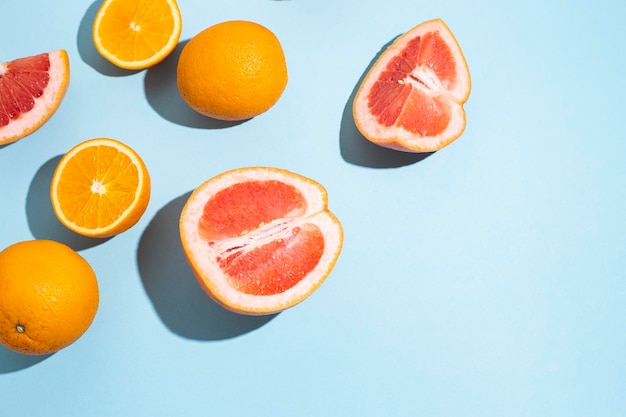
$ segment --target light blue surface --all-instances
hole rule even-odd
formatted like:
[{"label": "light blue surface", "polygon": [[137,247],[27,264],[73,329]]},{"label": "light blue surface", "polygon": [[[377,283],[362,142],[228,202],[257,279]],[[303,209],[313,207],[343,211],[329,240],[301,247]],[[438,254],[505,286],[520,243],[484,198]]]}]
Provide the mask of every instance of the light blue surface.
[{"label": "light blue surface", "polygon": [[[0,18],[1,61],[61,48],[70,52],[71,86],[57,114],[35,134],[0,150],[0,248],[24,239],[50,238],[72,245],[92,264],[100,280],[101,304],[93,325],[79,341],[59,353],[43,358],[20,356],[0,347],[0,415],[5,416],[509,416],[625,416],[626,412],[626,234],[624,99],[626,95],[625,3],[617,1],[443,1],[179,0],[184,23],[181,43],[212,24],[231,19],[248,19],[265,25],[278,35],[286,54],[290,78],[285,94],[267,114],[234,126],[208,122],[184,107],[175,87],[176,55],[149,71],[125,72],[103,62],[91,44],[91,25],[100,1],[57,1],[3,2]],[[219,309],[197,286],[184,260],[178,239],[177,220],[184,200],[199,183],[227,169],[253,165],[284,167],[315,179],[328,188],[331,209],[345,225],[345,242],[341,257],[327,282],[304,303],[271,318],[237,316]],[[393,39],[422,21],[441,16],[456,35],[468,61],[473,81],[464,135],[452,145],[425,158],[376,148],[357,134],[350,112],[354,91],[372,59]],[[108,241],[94,241],[69,234],[53,217],[47,193],[52,172],[60,156],[80,141],[105,135],[127,142],[142,156],[151,172],[154,193],[147,211],[135,228]]]}]

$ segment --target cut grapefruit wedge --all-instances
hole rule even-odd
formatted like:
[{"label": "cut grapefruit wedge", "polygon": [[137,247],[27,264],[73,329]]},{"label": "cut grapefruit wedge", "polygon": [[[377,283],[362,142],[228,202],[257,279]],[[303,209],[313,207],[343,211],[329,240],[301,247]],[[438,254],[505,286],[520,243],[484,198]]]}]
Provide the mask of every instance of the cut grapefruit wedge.
[{"label": "cut grapefruit wedge", "polygon": [[466,125],[466,117],[463,105],[469,97],[471,86],[469,70],[462,51],[453,34],[440,18],[422,23],[396,39],[388,48],[384,50],[363,79],[353,102],[353,113],[355,124],[364,137],[377,145],[406,152],[432,152],[447,146],[462,134]]},{"label": "cut grapefruit wedge", "polygon": [[331,272],[339,256],[343,242],[343,230],[340,222],[327,208],[327,191],[318,182],[283,169],[264,167],[249,167],[225,172],[203,183],[191,194],[182,211],[180,219],[180,232],[184,253],[200,285],[210,297],[227,309],[241,314],[260,315],[277,313],[301,302],[316,290]]},{"label": "cut grapefruit wedge", "polygon": [[32,133],[42,126],[57,110],[67,90],[69,83],[69,61],[67,52],[63,49],[18,59],[8,62],[0,63],[0,145],[14,142]]}]

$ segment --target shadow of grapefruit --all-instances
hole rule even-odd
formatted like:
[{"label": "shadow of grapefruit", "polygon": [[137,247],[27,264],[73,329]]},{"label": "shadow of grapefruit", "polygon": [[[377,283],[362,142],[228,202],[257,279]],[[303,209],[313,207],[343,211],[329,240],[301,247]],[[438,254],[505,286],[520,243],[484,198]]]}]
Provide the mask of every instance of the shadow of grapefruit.
[{"label": "shadow of grapefruit", "polygon": [[200,340],[221,340],[236,337],[252,331],[264,325],[277,315],[259,316],[250,316],[233,313],[225,309],[216,303],[201,289],[186,260],[179,237],[179,221],[181,210],[192,192],[188,192],[171,201],[158,211],[145,230],[140,240],[137,253],[138,266],[143,285],[160,319],[172,332],[186,338]]}]

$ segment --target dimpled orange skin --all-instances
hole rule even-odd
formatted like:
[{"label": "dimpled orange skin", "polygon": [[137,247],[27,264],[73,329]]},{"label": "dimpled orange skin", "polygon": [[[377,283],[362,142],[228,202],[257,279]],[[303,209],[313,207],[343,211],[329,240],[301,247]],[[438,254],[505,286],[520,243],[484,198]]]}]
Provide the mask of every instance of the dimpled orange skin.
[{"label": "dimpled orange skin", "polygon": [[270,109],[279,99],[286,87],[288,78],[286,62],[282,47],[276,35],[265,27],[257,23],[245,21],[227,21],[209,27],[192,38],[184,47],[179,58],[177,73],[177,83],[181,97],[190,107],[201,114],[217,119],[232,121],[245,120],[259,115]]},{"label": "dimpled orange skin", "polygon": [[53,353],[68,346],[77,340],[90,326],[95,316],[99,302],[99,291],[95,273],[86,260],[66,245],[51,240],[30,240],[13,244],[0,252],[0,342],[9,349],[20,353],[37,355]]}]

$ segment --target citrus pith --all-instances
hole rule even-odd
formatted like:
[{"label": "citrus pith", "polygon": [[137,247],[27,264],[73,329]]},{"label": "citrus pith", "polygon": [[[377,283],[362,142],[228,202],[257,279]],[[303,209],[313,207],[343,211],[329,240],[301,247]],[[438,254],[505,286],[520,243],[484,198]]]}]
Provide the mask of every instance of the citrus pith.
[{"label": "citrus pith", "polygon": [[420,24],[399,37],[382,53],[361,82],[353,103],[353,113],[355,124],[364,137],[377,145],[407,152],[433,152],[446,146],[462,135],[466,125],[466,114],[463,106],[470,94],[471,82],[467,63],[458,42],[443,20],[436,19]]},{"label": "citrus pith", "polygon": [[68,346],[80,338],[90,326],[97,312],[99,301],[99,291],[95,273],[86,260],[68,246],[49,240],[31,240],[16,243],[0,251],[0,343],[14,351],[26,354],[46,354],[55,352]]},{"label": "citrus pith", "polygon": [[240,313],[258,315],[275,313],[296,305],[317,289],[331,272],[340,253],[343,241],[343,231],[340,221],[328,209],[327,191],[318,183],[308,178],[283,169],[264,167],[250,167],[228,171],[206,181],[193,192],[182,211],[180,221],[180,232],[184,252],[195,275],[203,289],[216,301],[227,309]]},{"label": "citrus pith", "polygon": [[68,89],[70,76],[70,65],[68,55],[64,49],[54,51],[17,59],[9,62],[0,63],[0,145],[14,142],[34,132],[50,119],[59,107]]}]

